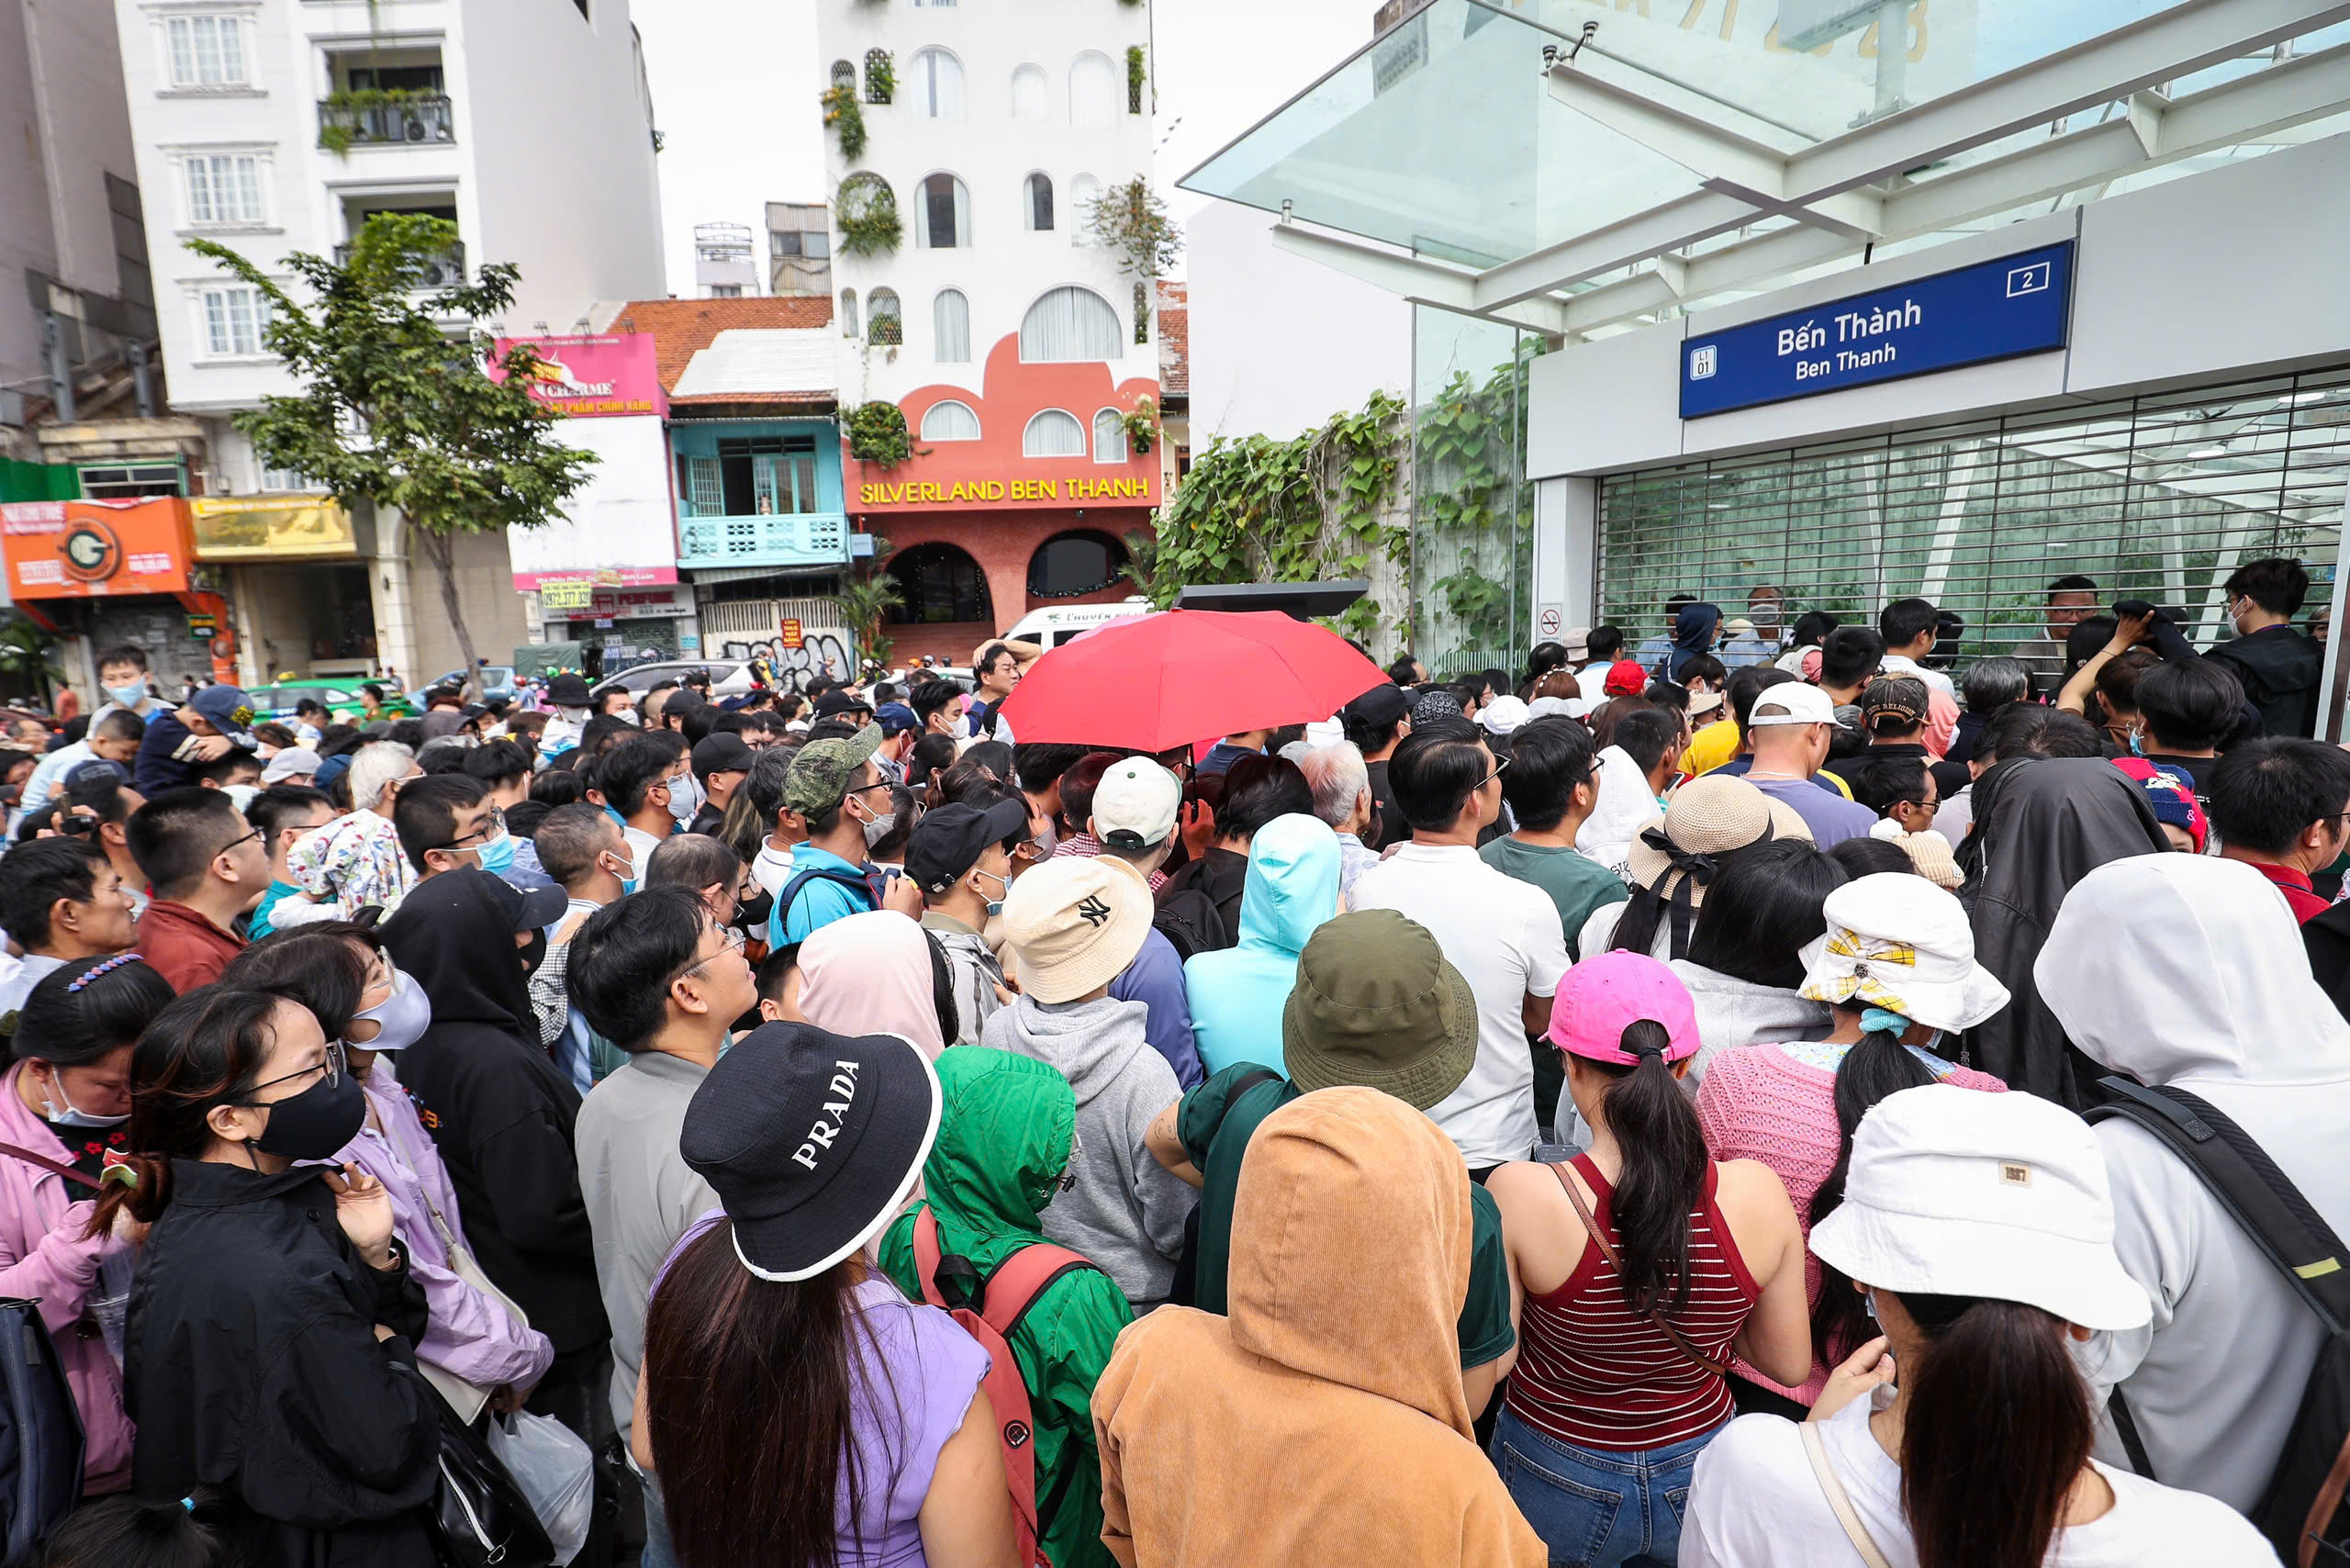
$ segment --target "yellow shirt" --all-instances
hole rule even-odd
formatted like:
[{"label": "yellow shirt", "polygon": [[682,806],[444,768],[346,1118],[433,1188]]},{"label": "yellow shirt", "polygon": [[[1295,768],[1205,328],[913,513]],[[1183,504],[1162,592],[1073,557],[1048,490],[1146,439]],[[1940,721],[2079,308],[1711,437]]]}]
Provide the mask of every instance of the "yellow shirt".
[{"label": "yellow shirt", "polygon": [[1739,728],[1733,720],[1724,719],[1699,729],[1685,750],[1681,764],[1681,770],[1694,777],[1712,771],[1733,760],[1740,750]]}]

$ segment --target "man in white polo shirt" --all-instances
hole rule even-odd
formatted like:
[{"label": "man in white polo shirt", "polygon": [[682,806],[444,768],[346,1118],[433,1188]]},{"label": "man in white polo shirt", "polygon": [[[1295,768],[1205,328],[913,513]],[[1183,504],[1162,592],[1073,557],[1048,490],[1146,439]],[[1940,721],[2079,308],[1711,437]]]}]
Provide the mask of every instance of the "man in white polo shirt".
[{"label": "man in white polo shirt", "polygon": [[1557,907],[1539,889],[1493,869],[1477,854],[1478,834],[1497,818],[1502,798],[1498,765],[1473,724],[1455,719],[1415,729],[1395,749],[1388,772],[1395,801],[1412,831],[1411,840],[1356,879],[1352,909],[1394,909],[1433,933],[1445,958],[1468,981],[1479,1023],[1475,1064],[1460,1087],[1427,1113],[1457,1144],[1476,1180],[1498,1164],[1529,1158],[1538,1138],[1530,1036],[1548,1026],[1551,998],[1570,962]]}]

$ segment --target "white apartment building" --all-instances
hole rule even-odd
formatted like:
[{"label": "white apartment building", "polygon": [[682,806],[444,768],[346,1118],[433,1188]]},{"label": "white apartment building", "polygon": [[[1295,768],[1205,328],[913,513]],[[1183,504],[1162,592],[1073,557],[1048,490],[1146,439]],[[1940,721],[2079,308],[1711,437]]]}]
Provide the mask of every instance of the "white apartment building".
[{"label": "white apartment building", "polygon": [[[837,122],[824,131],[834,203],[832,258],[843,409],[878,399],[899,404],[913,435],[914,457],[888,469],[851,458],[845,500],[856,530],[886,536],[906,605],[893,632],[901,653],[970,653],[972,641],[1013,623],[1035,603],[1124,595],[1122,532],[1146,528],[1158,498],[1157,458],[1131,450],[1120,420],[1158,392],[1152,289],[1119,252],[1091,242],[1084,216],[1097,196],[1150,174],[1154,129],[1150,6],[1118,0],[821,0],[817,38],[831,86],[854,93],[867,141],[848,157]],[[867,250],[843,219],[884,200],[896,210],[901,235],[893,247]]]},{"label": "white apartment building", "polygon": [[[196,235],[221,241],[274,272],[289,252],[336,252],[377,212],[423,212],[455,221],[460,240],[442,263],[450,279],[490,261],[516,263],[521,275],[507,333],[573,333],[610,303],[665,292],[652,102],[627,0],[115,0],[165,367],[173,409],[202,421],[210,456],[196,482],[196,558],[223,566],[243,678],[390,668],[414,683],[458,664],[432,571],[409,551],[395,519],[348,519],[308,494],[300,476],[264,471],[228,416],[292,385],[263,343],[261,297],[185,248]],[[501,536],[460,541],[464,610],[479,651],[496,664],[526,633]]]}]

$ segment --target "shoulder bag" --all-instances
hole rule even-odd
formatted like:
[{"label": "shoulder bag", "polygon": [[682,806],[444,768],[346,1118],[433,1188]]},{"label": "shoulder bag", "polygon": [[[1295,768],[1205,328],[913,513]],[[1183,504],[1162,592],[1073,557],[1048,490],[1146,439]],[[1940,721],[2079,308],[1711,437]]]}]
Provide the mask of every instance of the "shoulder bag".
[{"label": "shoulder bag", "polygon": [[[1621,1272],[1620,1256],[1611,1238],[1604,1232],[1569,1175],[1566,1165],[1555,1164],[1550,1166],[1589,1236],[1608,1263]],[[1651,1321],[1685,1354],[1717,1376],[1726,1376],[1729,1369],[1726,1363],[1707,1356],[1670,1324],[1661,1307],[1653,1307],[1650,1314]]]}]

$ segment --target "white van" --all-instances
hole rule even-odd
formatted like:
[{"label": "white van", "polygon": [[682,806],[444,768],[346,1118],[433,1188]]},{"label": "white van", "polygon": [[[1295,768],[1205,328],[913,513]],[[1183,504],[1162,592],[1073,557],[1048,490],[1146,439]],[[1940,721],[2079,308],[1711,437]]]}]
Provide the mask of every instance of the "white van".
[{"label": "white van", "polygon": [[1078,605],[1034,610],[1000,636],[1004,640],[1033,642],[1046,651],[1081,633],[1110,622],[1151,613],[1150,602],[1140,595],[1115,603]]}]

